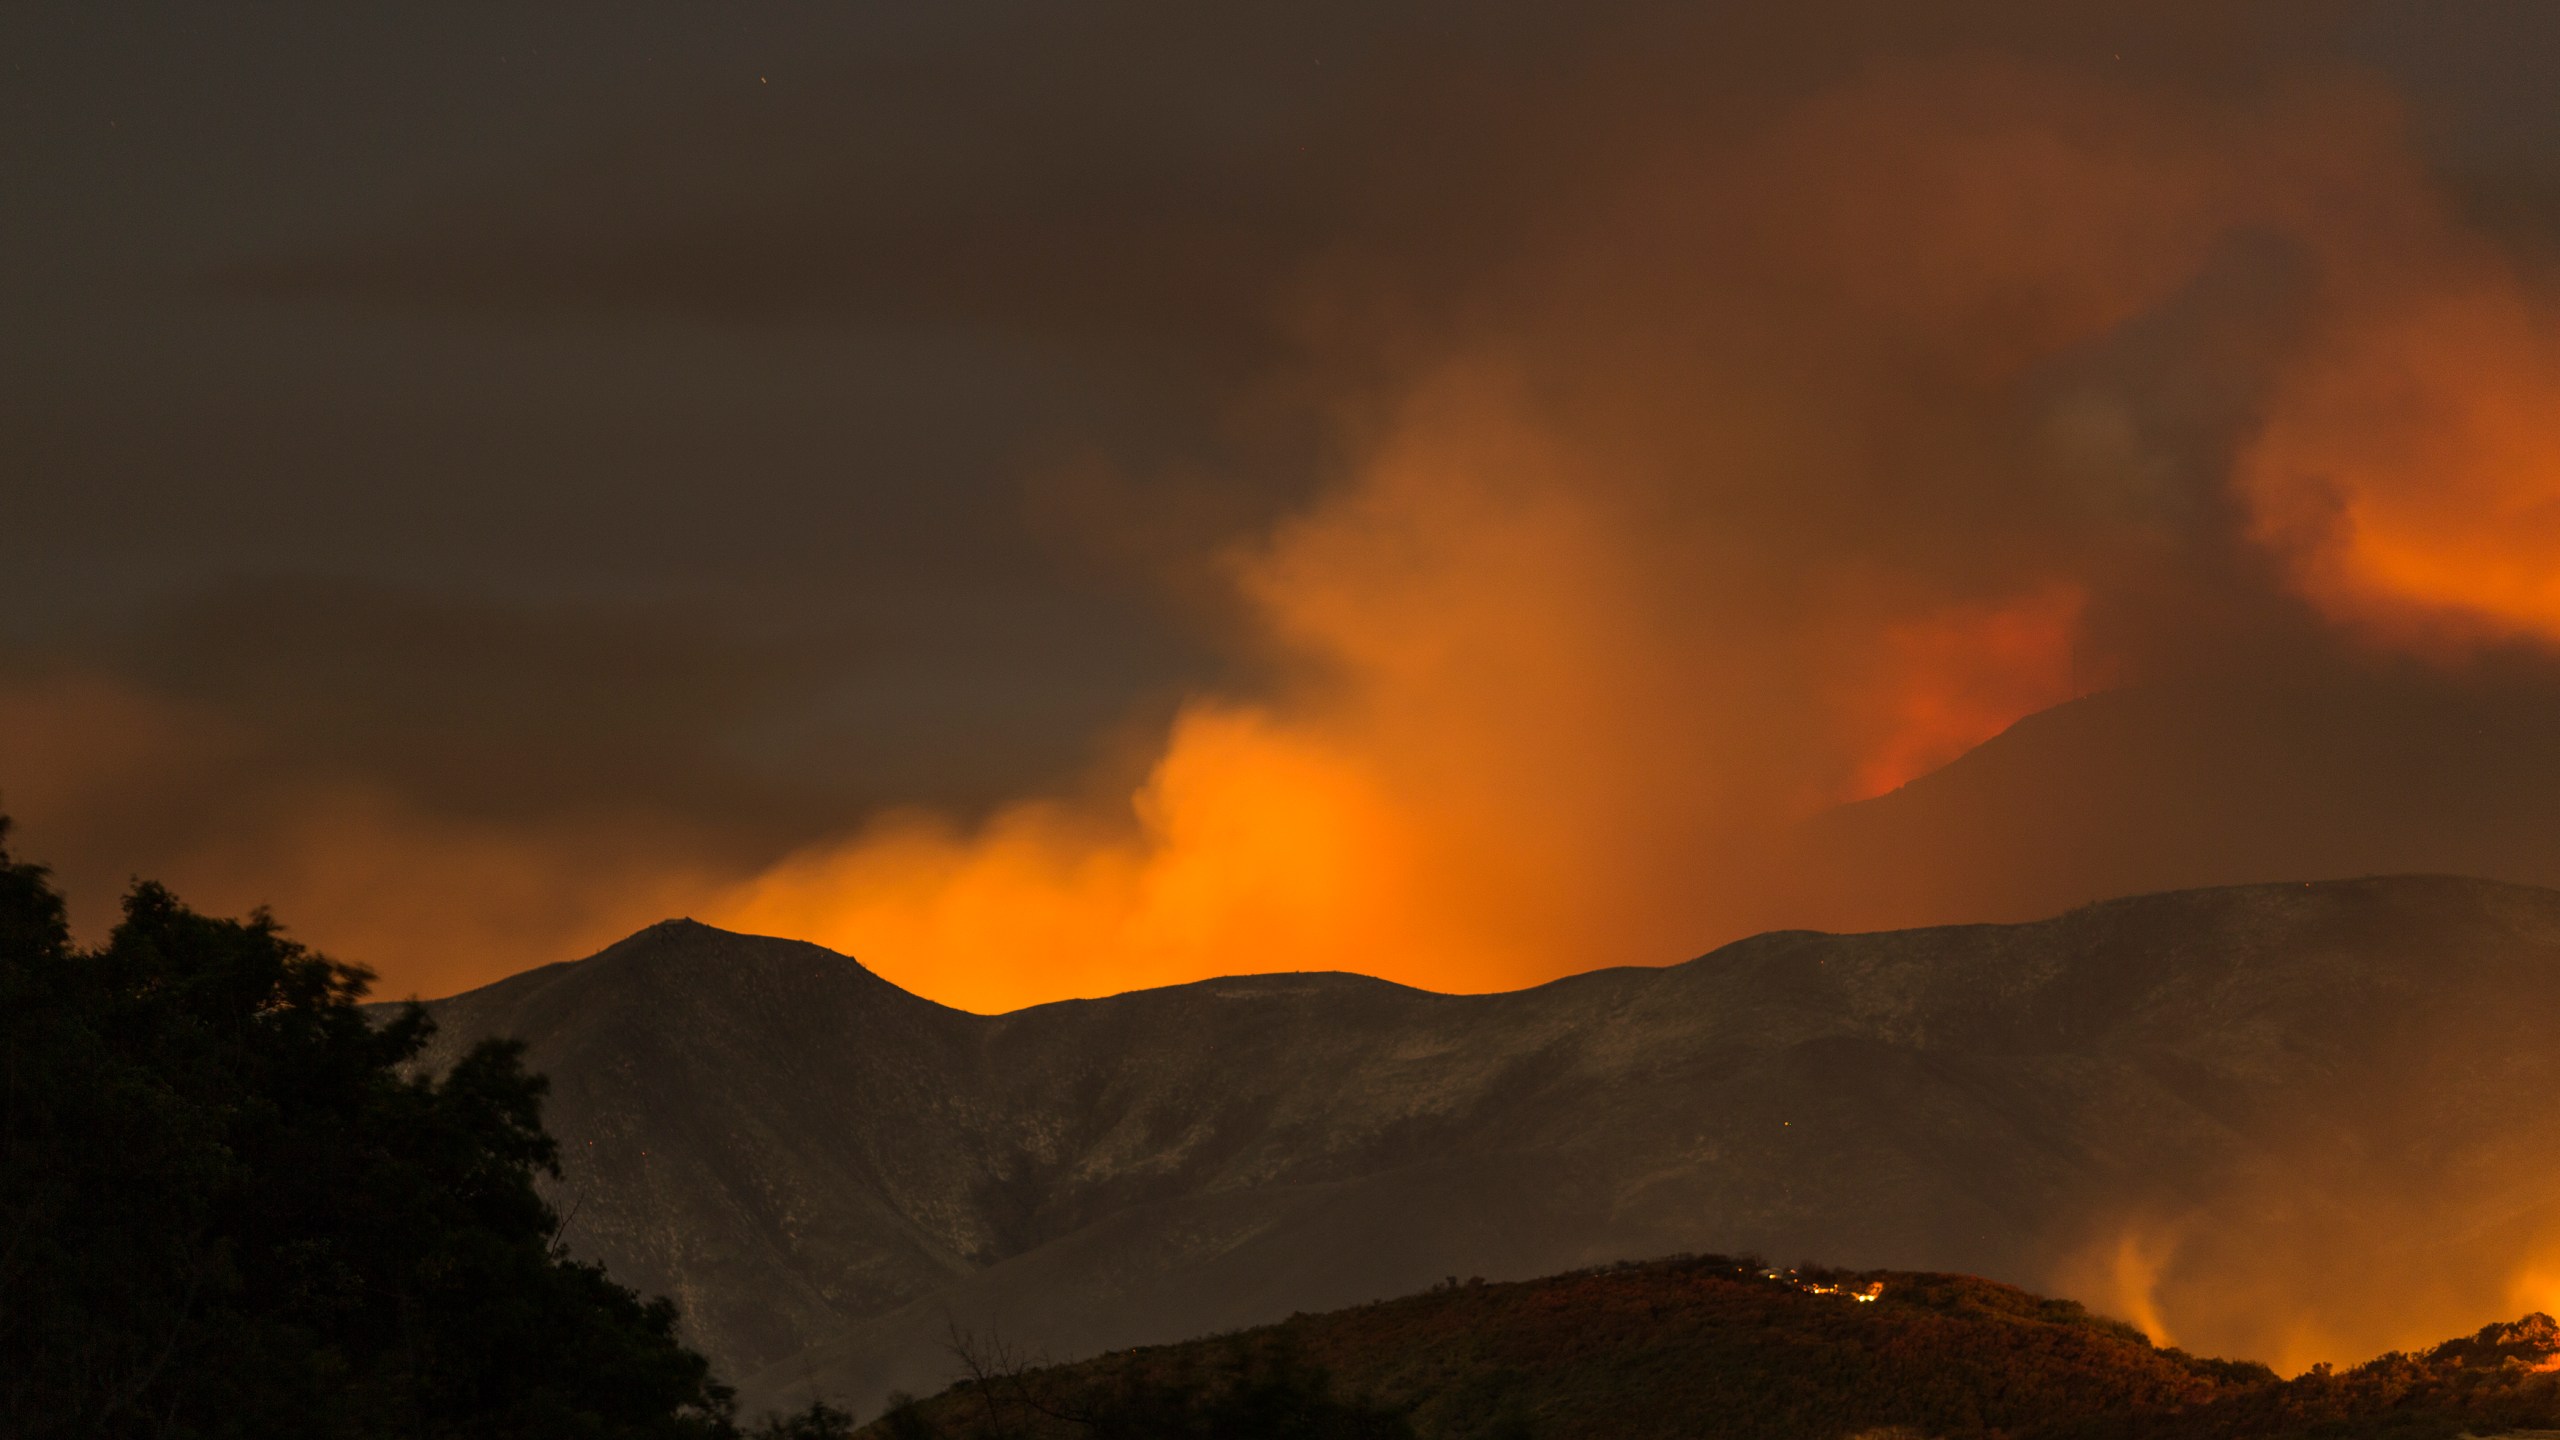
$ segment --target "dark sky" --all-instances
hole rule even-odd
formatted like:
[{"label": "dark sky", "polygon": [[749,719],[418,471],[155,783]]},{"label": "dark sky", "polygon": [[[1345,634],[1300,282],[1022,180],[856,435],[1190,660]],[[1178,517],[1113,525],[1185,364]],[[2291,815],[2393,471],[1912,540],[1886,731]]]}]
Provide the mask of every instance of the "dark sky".
[{"label": "dark sky", "polygon": [[[72,670],[199,705],[247,732],[258,771],[345,770],[426,809],[509,819],[583,807],[639,811],[765,853],[889,798],[982,804],[1074,767],[1104,732],[1212,662],[1199,631],[1039,495],[1087,455],[1197,455],[1252,336],[1156,334],[1183,315],[1124,316],[1054,267],[1008,294],[1004,273],[1048,248],[1043,210],[1089,206],[1096,227],[1147,228],[1119,203],[1161,206],[1321,102],[1318,86],[1208,72],[1127,96],[1144,16],[1061,30],[1043,10],[831,5],[483,7],[471,10],[10,6],[0,242],[0,460],[8,479],[0,552],[7,662],[20,677]],[[173,833],[30,815],[27,839],[92,884],[169,859]],[[1262,491],[1193,502],[1191,526],[1248,522],[1271,502]]]},{"label": "dark sky", "polygon": [[[847,197],[884,160],[914,189],[947,164],[1003,165],[982,128],[956,48],[984,41],[926,7],[790,6],[744,18],[693,6],[352,15],[329,6],[252,23],[142,7],[82,6],[12,11],[7,301],[10,638],[31,655],[61,655],[322,733],[301,739],[438,790],[437,803],[538,807],[603,789],[738,803],[773,780],[835,796],[997,794],[1078,754],[1083,734],[1194,661],[1148,604],[1033,522],[1025,474],[1084,448],[1187,439],[1199,407],[1153,365],[1020,326],[996,304],[911,294],[901,258],[846,253],[848,228],[971,223],[916,208],[979,204],[977,195],[891,196],[884,216]],[[864,76],[919,64],[944,73],[884,103]],[[998,208],[1044,175],[959,176]]]},{"label": "dark sky", "polygon": [[[2396,96],[2431,179],[2477,234],[2537,254],[2560,183],[2560,10],[2547,5],[2087,9],[1824,6],[1778,22],[1756,7],[822,3],[220,7],[24,0],[0,12],[0,797],[20,818],[17,849],[61,868],[90,927],[128,874],[164,874],[219,909],[274,902],[301,932],[429,991],[565,954],[913,805],[967,824],[1027,795],[1125,797],[1185,697],[1259,697],[1302,682],[1297,649],[1235,584],[1232,559],[1367,474],[1409,379],[1491,315],[1615,314],[1543,279],[1591,261],[1575,187],[1663,133],[1747,137],[1803,101],[1905,61],[1983,54],[2211,106],[2303,73],[2354,74]],[[2107,344],[2054,364],[2193,372],[2192,329],[2288,303],[2281,259],[2252,270],[2241,243]],[[1934,485],[1927,466],[1822,503],[1779,473],[1719,514],[1755,514],[1760,554],[1816,554],[1873,495]],[[2317,625],[2272,602],[2164,638],[2110,582],[2092,581],[2089,645],[2196,649],[2201,631]],[[1555,391],[1678,336],[1545,318],[1501,322],[1555,356],[1595,347]],[[2012,536],[1929,583],[1965,595],[2040,542]],[[1747,328],[1773,292],[1734,287],[1696,317]],[[1944,505],[1950,555],[1989,530]],[[1880,632],[1920,654],[1934,632],[1912,619]],[[2187,583],[2147,617],[2219,590]],[[1566,394],[1594,428],[1611,403]]]}]

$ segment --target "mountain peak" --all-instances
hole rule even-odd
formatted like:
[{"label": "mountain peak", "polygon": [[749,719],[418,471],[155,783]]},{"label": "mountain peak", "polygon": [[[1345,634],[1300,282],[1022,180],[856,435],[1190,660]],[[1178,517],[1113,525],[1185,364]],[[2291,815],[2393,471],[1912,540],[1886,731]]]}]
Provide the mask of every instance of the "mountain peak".
[{"label": "mountain peak", "polygon": [[604,973],[628,972],[692,977],[714,972],[792,974],[815,979],[857,977],[871,986],[907,993],[870,971],[853,957],[809,941],[723,929],[685,916],[654,922],[569,967],[597,978]]},{"label": "mountain peak", "polygon": [[800,944],[809,943],[728,930],[699,921],[689,916],[662,919],[633,932],[611,946],[606,947],[607,951],[641,940],[686,940],[722,938],[752,940],[772,940],[778,943]]}]

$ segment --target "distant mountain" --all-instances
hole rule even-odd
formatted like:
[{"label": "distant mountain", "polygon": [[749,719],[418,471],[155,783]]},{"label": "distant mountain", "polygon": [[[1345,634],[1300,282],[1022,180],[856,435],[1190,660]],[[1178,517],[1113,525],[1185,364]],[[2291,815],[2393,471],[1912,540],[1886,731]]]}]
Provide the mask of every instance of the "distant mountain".
[{"label": "distant mountain", "polygon": [[1769,1271],[1714,1256],[1615,1267],[1515,1284],[1468,1284],[1216,1337],[1111,1354],[1068,1366],[1011,1368],[980,1355],[980,1374],[940,1395],[906,1405],[867,1432],[878,1440],[1060,1440],[1090,1434],[1215,1434],[1214,1409],[1309,1412],[1323,1407],[1399,1417],[1417,1440],[1790,1440],[1806,1436],[1938,1437],[1942,1440],[2261,1440],[2316,1435],[2325,1440],[2450,1440],[2457,1435],[2552,1435],[2560,1414],[2560,1327],[2539,1312],[2415,1354],[2396,1354],[2351,1370],[2281,1381],[2268,1369],[2155,1348],[2139,1331],[2063,1302],[1962,1275]]},{"label": "distant mountain", "polygon": [[1948,765],[1892,792],[1818,817],[1781,870],[1799,890],[1772,898],[1771,915],[1818,915],[1833,929],[1870,929],[1963,920],[2030,920],[2103,898],[2207,886],[2381,874],[2439,873],[2560,887],[2560,690],[2540,668],[2514,675],[2345,671],[2244,683],[2152,687],[2103,692],[2031,716]]},{"label": "distant mountain", "polygon": [[2560,893],[2460,879],[2404,878],[2176,893],[2100,904],[2044,922],[1851,936],[1768,934],[1669,969],[1603,971],[1512,994],[1444,997],[1340,973],[1243,977],[981,1017],[934,1006],[822,948],[668,921],[599,953],[436,1003],[446,1049],[483,1034],[521,1035],[555,1086],[547,1119],[564,1143],[570,1243],[628,1284],[678,1298],[699,1341],[762,1403],[818,1392],[859,1406],[949,1380],[951,1322],[1063,1359],[1414,1292],[1446,1276],[1524,1277],[1648,1255],[1711,1250],[1966,1272],[2049,1285],[2170,1329],[2192,1347],[2278,1360],[2303,1343],[2352,1357],[2510,1313],[2538,1254],[2560,1255],[2560,1120]]}]

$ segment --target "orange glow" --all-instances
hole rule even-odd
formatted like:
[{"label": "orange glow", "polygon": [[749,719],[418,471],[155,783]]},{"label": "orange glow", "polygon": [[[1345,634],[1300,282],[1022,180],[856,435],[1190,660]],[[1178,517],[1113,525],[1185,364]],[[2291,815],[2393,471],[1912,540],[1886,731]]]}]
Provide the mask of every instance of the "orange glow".
[{"label": "orange glow", "polygon": [[[719,867],[689,855],[664,825],[624,816],[513,825],[429,816],[378,790],[344,780],[265,785],[244,799],[236,773],[258,774],[264,761],[250,737],[209,710],[92,677],[58,676],[0,686],[0,754],[41,756],[45,763],[18,771],[3,799],[31,848],[91,882],[69,886],[73,921],[83,936],[100,937],[113,923],[125,878],[138,873],[169,884],[191,903],[214,913],[241,914],[270,905],[298,937],[379,969],[384,997],[450,994],[534,965],[584,953],[644,925],[720,882]],[[61,842],[101,814],[132,804],[139,783],[152,803],[149,851],[91,855]]]},{"label": "orange glow", "polygon": [[[1443,374],[1417,395],[1359,483],[1234,560],[1235,579],[1273,641],[1300,661],[1296,686],[1264,703],[1204,699],[1186,707],[1123,814],[1028,802],[968,834],[914,815],[802,855],[709,903],[713,923],[815,939],[857,955],[899,985],[981,1011],[1240,972],[1341,968],[1448,991],[1512,988],[1607,963],[1674,961],[1733,934],[1763,875],[1760,840],[1801,813],[1803,795],[1837,791],[1841,773],[1908,776],[2067,693],[2080,591],[2046,584],[2001,605],[1950,604],[1901,621],[1859,602],[1837,618],[1825,604],[1779,635],[1662,610],[1658,595],[1714,544],[1624,513],[1603,469],[1544,425],[1508,370],[1472,365]],[[1798,647],[1838,647],[1837,667],[1882,665],[1883,700],[1785,686]],[[1869,753],[1853,761],[1804,737],[1817,732]]]},{"label": "orange glow", "polygon": [[2560,367],[2560,346],[2531,310],[2519,282],[2501,267],[2473,256],[2480,273],[2449,277],[2445,288],[2383,297],[2345,321],[2281,395],[2263,437],[2244,462],[2242,477],[2261,539],[2286,551],[2303,590],[2327,611],[2396,645],[2427,650],[2484,638],[2560,643]]},{"label": "orange glow", "polygon": [[[1236,955],[1240,969],[1331,968],[1346,951],[1363,955],[1429,938],[1398,933],[1405,911],[1395,901],[1411,869],[1397,817],[1365,775],[1251,712],[1198,707],[1178,721],[1166,755],[1135,799],[1135,833],[1119,833],[1057,806],[1021,805],[967,837],[922,818],[893,819],[847,847],[806,855],[756,880],[716,911],[720,923],[768,933],[856,938],[884,975],[966,1008],[993,1011],[1063,994],[1093,994],[1197,978],[1199,954]],[[1407,951],[1424,971],[1451,958]]]},{"label": "orange glow", "polygon": [[2079,654],[2113,551],[2055,522],[2051,477],[1982,445],[2028,370],[2170,300],[2236,231],[2300,237],[2341,317],[2445,236],[2389,105],[2356,85],[2310,85],[2229,107],[1987,61],[1879,68],[1734,141],[1703,140],[1645,114],[1596,122],[1593,166],[1448,335],[1423,348],[1399,333],[1383,390],[1374,354],[1354,354],[1353,471],[1324,499],[1230,561],[1236,589],[1279,678],[1264,694],[1195,696],[1125,806],[1024,802],[971,833],[911,815],[810,850],[697,906],[713,922],[801,935],[850,951],[909,989],[983,1010],[1258,969],[1350,969],[1443,990],[1506,989],[1605,964],[1671,962],[1760,927],[1833,922],[1823,900],[1786,907],[1778,841],[1820,803],[1888,791],[2086,686],[2110,657]]},{"label": "orange glow", "polygon": [[2005,604],[1961,606],[1888,626],[1881,639],[1880,697],[1872,709],[1888,732],[1859,765],[1850,800],[1880,795],[1948,762],[2022,718],[2081,693],[2074,671],[2074,647],[2086,596],[2078,587],[2061,583]]},{"label": "orange glow", "polygon": [[[2354,1364],[2392,1350],[2417,1350],[2480,1326],[2560,1304],[2560,1238],[2495,1211],[2477,1195],[2440,1192],[2441,1176],[2372,1177],[2359,1196],[2320,1195],[2295,1179],[2265,1176],[2168,1225],[2140,1224],[2103,1236],[2056,1268],[2046,1282],[2104,1312],[2131,1320],[2156,1343],[2179,1345],[2196,1353],[2254,1358],[2292,1375],[2319,1363]],[[2495,1191],[2534,1186],[2528,1170],[2490,1180]]]},{"label": "orange glow", "polygon": [[1626,890],[1611,830],[1642,819],[1646,757],[1664,753],[1670,694],[1657,694],[1631,637],[1641,626],[1601,522],[1550,477],[1566,460],[1467,385],[1454,385],[1417,415],[1407,444],[1383,456],[1367,482],[1235,561],[1236,577],[1274,634],[1308,660],[1309,678],[1285,703],[1197,702],[1185,709],[1124,815],[1094,814],[1046,802],[1015,806],[970,836],[913,816],[795,859],[724,897],[705,915],[718,923],[812,937],[858,953],[891,979],[950,1002],[987,1010],[1235,972],[1349,968],[1435,988],[1469,990],[1529,983],[1644,941],[1641,896]]}]

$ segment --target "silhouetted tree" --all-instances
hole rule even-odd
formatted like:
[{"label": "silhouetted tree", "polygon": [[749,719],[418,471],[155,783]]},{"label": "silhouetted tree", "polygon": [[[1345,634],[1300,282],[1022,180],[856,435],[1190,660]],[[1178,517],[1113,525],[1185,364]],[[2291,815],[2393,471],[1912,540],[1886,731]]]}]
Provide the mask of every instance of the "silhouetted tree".
[{"label": "silhouetted tree", "polygon": [[641,1298],[555,1247],[556,1218],[533,1184],[555,1161],[537,1113],[544,1082],[525,1072],[514,1044],[482,1043],[438,1078],[409,1073],[433,1027],[415,1004],[376,1024],[360,1006],[370,976],[304,950],[262,914],[243,923],[198,916],[157,885],[137,885],[106,945],[74,946],[45,873],[0,851],[0,1432],[15,1437],[684,1437],[732,1435],[729,1393],[677,1338],[674,1307]]},{"label": "silhouetted tree", "polygon": [[769,1416],[748,1433],[748,1440],[849,1440],[857,1431],[852,1415],[819,1400],[802,1411],[790,1414]]}]

